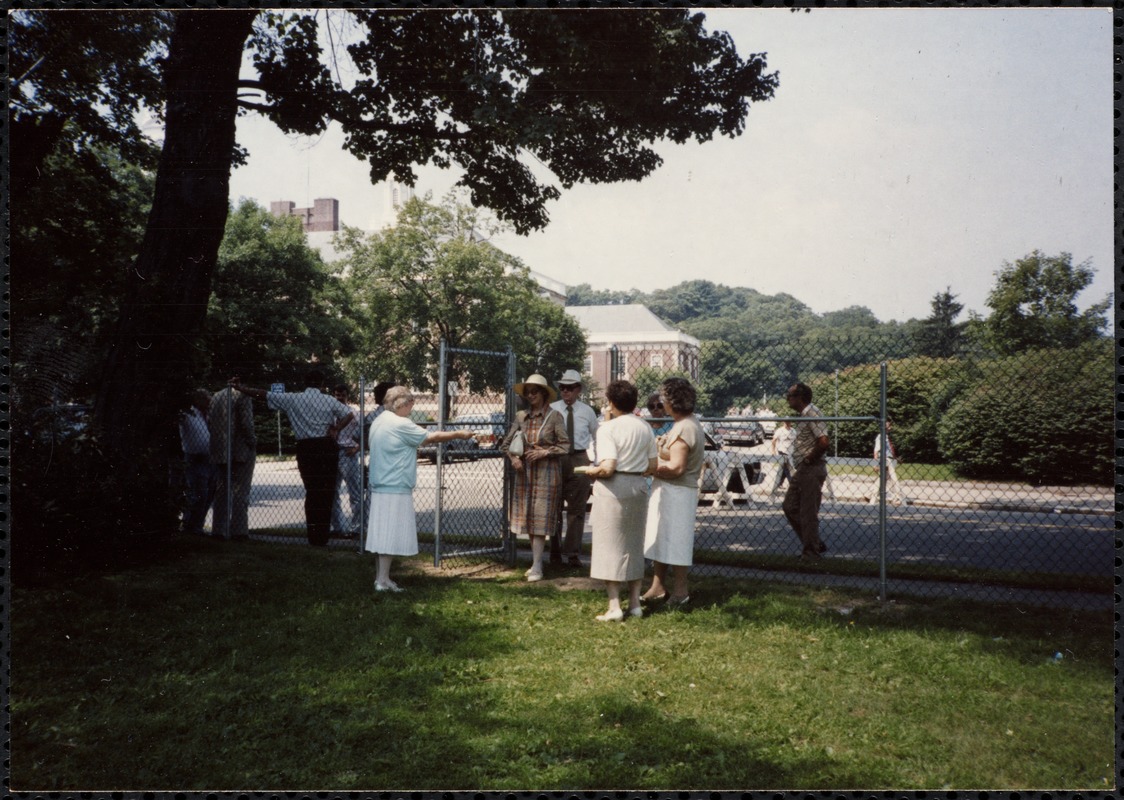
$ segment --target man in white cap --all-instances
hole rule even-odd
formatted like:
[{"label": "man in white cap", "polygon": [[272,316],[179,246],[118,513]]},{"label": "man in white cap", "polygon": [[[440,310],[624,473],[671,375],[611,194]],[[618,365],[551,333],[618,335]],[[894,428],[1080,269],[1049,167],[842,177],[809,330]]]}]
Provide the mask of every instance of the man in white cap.
[{"label": "man in white cap", "polygon": [[[570,440],[570,453],[562,461],[564,514],[560,511],[551,541],[550,563],[561,564],[564,556],[569,565],[579,567],[583,564],[580,557],[585,527],[586,507],[592,488],[590,478],[574,472],[574,467],[586,467],[591,463],[588,451],[594,446],[598,420],[596,412],[580,399],[583,387],[581,374],[577,370],[569,369],[556,382],[561,398],[550,406],[561,414]],[[565,516],[565,539],[561,538]]]}]

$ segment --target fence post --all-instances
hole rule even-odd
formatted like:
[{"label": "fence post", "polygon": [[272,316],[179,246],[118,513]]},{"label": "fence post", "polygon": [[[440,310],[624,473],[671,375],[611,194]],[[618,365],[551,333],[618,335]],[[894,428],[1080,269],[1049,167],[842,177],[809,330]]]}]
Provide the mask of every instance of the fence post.
[{"label": "fence post", "polygon": [[[442,489],[443,467],[442,447],[441,443],[435,443],[436,462],[435,467],[435,484],[434,547],[434,567],[440,567],[441,555],[442,502]],[[436,430],[443,431],[447,410],[447,403],[446,394],[447,346],[446,341],[442,336],[439,347],[438,400],[438,417]]]},{"label": "fence post", "polygon": [[887,362],[883,361],[880,365],[880,406],[879,435],[880,439],[879,466],[879,561],[880,583],[879,596],[880,602],[885,602],[887,598],[887,572],[886,509],[886,437],[887,381]]},{"label": "fence post", "polygon": [[233,410],[232,412],[234,388],[228,385],[226,392],[227,405],[226,412],[226,490],[225,494],[226,500],[225,507],[226,522],[224,530],[226,539],[231,536],[232,507],[232,496],[233,492],[232,479],[232,448]]},{"label": "fence post", "polygon": [[[359,394],[359,417],[358,421],[359,433],[358,467],[361,481],[359,520],[359,533],[357,537],[357,551],[362,554],[367,531],[367,523],[366,514],[369,498],[368,474],[365,468],[366,462],[366,443],[367,433],[365,429],[365,402],[366,384],[365,377],[360,376],[358,388]],[[354,509],[351,510],[354,516]]]},{"label": "fence post", "polygon": [[[510,463],[507,458],[500,458],[503,466],[503,480],[502,517],[503,533],[508,544],[507,558],[509,567],[515,567],[517,554],[517,543],[514,535],[511,530],[510,507],[514,478]],[[505,389],[505,427],[509,426],[515,415],[514,387],[516,380],[516,357],[509,344],[506,349],[507,357],[507,377]]]},{"label": "fence post", "polygon": [[[835,368],[834,375],[834,416],[839,417],[839,370]],[[833,423],[833,434],[832,439],[834,446],[834,456],[838,459],[838,422]]]}]

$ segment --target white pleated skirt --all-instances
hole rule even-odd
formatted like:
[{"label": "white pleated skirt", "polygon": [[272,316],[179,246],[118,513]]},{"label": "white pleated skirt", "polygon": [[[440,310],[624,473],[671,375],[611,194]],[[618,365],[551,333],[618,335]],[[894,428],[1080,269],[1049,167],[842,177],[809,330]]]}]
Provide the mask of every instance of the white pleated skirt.
[{"label": "white pleated skirt", "polygon": [[695,522],[698,500],[698,488],[672,485],[656,479],[649,503],[645,532],[644,549],[645,558],[669,565],[690,566],[693,562],[693,549],[695,534]]},{"label": "white pleated skirt", "polygon": [[370,517],[364,549],[369,552],[390,556],[413,556],[419,552],[416,527],[416,520],[412,494],[371,493]]}]

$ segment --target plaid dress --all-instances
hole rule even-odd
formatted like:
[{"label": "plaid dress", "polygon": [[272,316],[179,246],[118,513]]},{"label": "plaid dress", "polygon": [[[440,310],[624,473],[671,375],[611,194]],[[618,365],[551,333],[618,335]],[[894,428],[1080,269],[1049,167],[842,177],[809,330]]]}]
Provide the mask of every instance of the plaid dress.
[{"label": "plaid dress", "polygon": [[547,407],[536,413],[521,411],[499,448],[505,452],[516,430],[522,428],[527,451],[537,447],[547,449],[552,456],[530,464],[524,459],[522,469],[515,472],[510,515],[512,533],[546,537],[552,534],[562,502],[562,457],[569,452],[569,441],[561,414]]}]

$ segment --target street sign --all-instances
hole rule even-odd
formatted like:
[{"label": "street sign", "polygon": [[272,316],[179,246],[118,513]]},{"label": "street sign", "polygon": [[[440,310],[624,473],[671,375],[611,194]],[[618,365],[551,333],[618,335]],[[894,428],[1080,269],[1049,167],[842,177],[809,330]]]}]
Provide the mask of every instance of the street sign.
[{"label": "street sign", "polygon": [[285,387],[284,383],[272,383],[270,391],[276,393],[285,393]]}]

